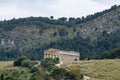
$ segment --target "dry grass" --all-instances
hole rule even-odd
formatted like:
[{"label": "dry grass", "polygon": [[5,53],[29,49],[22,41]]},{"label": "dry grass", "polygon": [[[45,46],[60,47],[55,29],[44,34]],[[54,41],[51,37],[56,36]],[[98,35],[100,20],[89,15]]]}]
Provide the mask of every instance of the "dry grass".
[{"label": "dry grass", "polygon": [[120,80],[120,60],[118,59],[114,60],[97,60],[83,61],[74,62],[66,64],[66,62],[64,66],[64,67],[71,68],[71,69],[75,68],[79,68],[81,71],[81,73],[85,74],[85,75],[90,77],[91,79],[89,80]]},{"label": "dry grass", "polygon": [[[77,68],[80,69],[81,73],[82,73],[87,76],[90,77],[90,80],[120,80],[120,60],[118,59],[114,59],[116,60],[95,60],[85,61],[81,61],[71,62],[73,63],[67,62],[63,63],[62,67],[73,69]],[[0,71],[2,71],[8,69],[13,69],[17,68],[18,70],[22,68],[13,67],[13,65],[12,67],[13,61],[1,61],[0,64]]]},{"label": "dry grass", "polygon": [[[4,74],[9,77],[10,75],[10,77],[17,76],[20,80],[29,80],[31,76],[31,73],[30,73],[28,68],[18,67],[14,67],[13,65],[13,61],[0,61],[0,75],[3,74]],[[21,74],[21,72],[22,72],[22,73]],[[26,78],[27,78],[28,79],[26,79]]]},{"label": "dry grass", "polygon": [[14,66],[13,65],[13,61],[1,61],[0,64],[0,70],[6,69],[6,68]]}]

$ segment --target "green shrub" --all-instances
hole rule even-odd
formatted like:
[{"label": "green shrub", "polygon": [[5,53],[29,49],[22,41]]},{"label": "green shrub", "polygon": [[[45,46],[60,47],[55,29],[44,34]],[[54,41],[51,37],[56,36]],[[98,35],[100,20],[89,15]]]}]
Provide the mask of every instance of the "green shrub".
[{"label": "green shrub", "polygon": [[69,71],[68,70],[65,74],[65,80],[77,80],[76,77],[76,76],[73,72]]},{"label": "green shrub", "polygon": [[39,68],[37,67],[32,67],[31,69],[31,73],[38,72],[39,70]]},{"label": "green shrub", "polygon": [[59,63],[59,58],[54,58],[53,60],[55,64]]},{"label": "green shrub", "polygon": [[56,68],[58,69],[54,69],[51,75],[52,75],[53,79],[56,80],[79,80],[81,79],[77,79],[77,77],[75,73],[71,71],[67,71],[66,69],[60,68]]},{"label": "green shrub", "polygon": [[58,69],[54,69],[52,73],[52,78],[53,76],[54,80],[64,80],[65,76],[66,70],[62,68],[56,68]]},{"label": "green shrub", "polygon": [[39,72],[34,72],[32,75],[30,80],[52,80],[50,76],[50,75],[47,74],[45,70],[41,69],[43,70],[37,71]]},{"label": "green shrub", "polygon": [[49,71],[52,71],[55,67],[55,63],[56,65],[59,61],[58,60],[60,59],[55,58],[57,59],[47,58],[41,61],[41,66],[43,67]]},{"label": "green shrub", "polygon": [[69,70],[75,75],[76,79],[76,80],[80,80],[83,79],[83,74],[82,74],[80,69],[78,68],[74,68],[76,69]]},{"label": "green shrub", "polygon": [[12,77],[6,77],[5,80],[17,80]]},{"label": "green shrub", "polygon": [[32,62],[31,61],[27,59],[27,60],[22,61],[21,67],[22,66],[23,67],[27,67],[31,68],[32,66]]},{"label": "green shrub", "polygon": [[14,62],[14,66],[21,66],[23,61],[25,60],[29,60],[28,59],[26,56],[23,56],[19,58],[15,61]]},{"label": "green shrub", "polygon": [[59,35],[62,37],[66,36],[68,33],[65,29],[60,29],[59,31]]}]

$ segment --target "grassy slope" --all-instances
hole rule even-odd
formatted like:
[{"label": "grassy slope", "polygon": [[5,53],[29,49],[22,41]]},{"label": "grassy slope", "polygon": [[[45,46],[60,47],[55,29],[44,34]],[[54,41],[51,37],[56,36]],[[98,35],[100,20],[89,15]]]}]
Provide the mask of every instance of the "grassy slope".
[{"label": "grassy slope", "polygon": [[[83,74],[84,74],[89,77],[90,77],[90,80],[119,80],[120,78],[120,60],[118,59],[114,60],[96,60],[84,61],[74,62],[66,64],[63,64],[64,67],[69,68],[73,68],[71,69],[75,68],[79,68]],[[0,74],[3,70],[6,74],[7,72],[7,75],[12,76],[10,75],[15,73],[15,75],[17,70],[17,74],[20,79],[23,79],[27,77],[29,79],[31,74],[28,72],[30,71],[24,68],[17,67],[13,67],[12,64],[14,62],[10,61],[5,61],[7,62],[0,62]]]},{"label": "grassy slope", "polygon": [[3,70],[9,67],[13,67],[12,66],[13,61],[1,61],[0,64],[0,70]]},{"label": "grassy slope", "polygon": [[29,69],[20,67],[13,67],[13,61],[1,61],[0,64],[0,76],[3,72],[4,74],[4,75],[8,77],[12,77],[17,79],[24,80],[30,79],[31,73],[30,74]]},{"label": "grassy slope", "polygon": [[94,60],[86,61],[72,62],[72,64],[69,63],[69,65],[67,64],[68,65],[64,65],[64,68],[66,66],[68,68],[73,68],[71,69],[76,68],[80,68],[81,72],[92,79],[89,80],[120,80],[120,60],[116,59],[117,60]]}]

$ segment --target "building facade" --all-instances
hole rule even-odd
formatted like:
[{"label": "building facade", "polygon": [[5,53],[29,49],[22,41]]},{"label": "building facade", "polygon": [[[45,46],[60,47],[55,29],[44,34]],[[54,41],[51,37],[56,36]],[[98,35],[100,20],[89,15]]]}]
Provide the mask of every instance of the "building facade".
[{"label": "building facade", "polygon": [[77,60],[78,62],[80,55],[78,52],[68,51],[63,51],[56,49],[51,48],[47,50],[44,50],[44,58],[59,58],[60,61],[73,61]]}]

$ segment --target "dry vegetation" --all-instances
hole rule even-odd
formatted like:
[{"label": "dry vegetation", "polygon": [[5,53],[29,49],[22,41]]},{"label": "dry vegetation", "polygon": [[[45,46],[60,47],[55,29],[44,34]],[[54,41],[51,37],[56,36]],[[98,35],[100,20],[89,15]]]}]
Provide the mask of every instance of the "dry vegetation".
[{"label": "dry vegetation", "polygon": [[1,61],[0,64],[0,70],[3,70],[7,68],[12,67],[13,63],[13,61]]},{"label": "dry vegetation", "polygon": [[[86,76],[90,78],[89,80],[120,80],[120,60],[118,59],[114,59],[116,60],[97,60],[81,61],[69,63],[67,62],[62,65],[62,67],[72,69],[80,69],[81,73],[82,73]],[[15,69],[15,67],[12,67],[12,63],[14,62],[10,61],[3,61],[1,62],[0,63],[0,71],[6,70],[7,69],[11,69],[11,68]]]},{"label": "dry vegetation", "polygon": [[30,78],[31,74],[30,74],[28,69],[27,68],[19,67],[14,67],[13,65],[13,61],[0,61],[0,77],[1,75],[2,74],[6,74],[4,75],[11,78],[14,77],[15,79],[16,75],[20,80],[25,80],[23,79],[28,80]]},{"label": "dry vegetation", "polygon": [[67,63],[63,64],[63,66],[61,67],[72,68],[70,69],[78,68],[82,71],[80,72],[87,76],[91,78],[88,80],[120,80],[120,60],[118,59],[115,60],[97,60],[83,61],[69,63],[65,64]]}]

